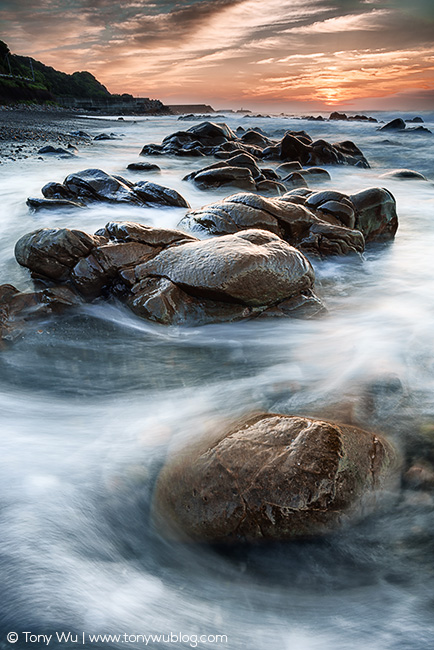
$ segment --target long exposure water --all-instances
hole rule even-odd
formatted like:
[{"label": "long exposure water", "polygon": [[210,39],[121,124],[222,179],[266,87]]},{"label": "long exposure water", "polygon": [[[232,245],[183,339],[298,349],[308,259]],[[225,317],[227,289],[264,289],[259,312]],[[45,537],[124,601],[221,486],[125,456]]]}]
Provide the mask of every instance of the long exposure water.
[{"label": "long exposure water", "polygon": [[[140,320],[123,306],[95,304],[43,324],[0,352],[1,467],[0,476],[0,648],[10,648],[4,635],[13,630],[21,635],[15,648],[44,647],[42,640],[24,643],[22,633],[52,634],[56,632],[120,634],[228,635],[223,647],[259,650],[427,650],[434,645],[434,495],[404,487],[389,508],[322,540],[226,549],[169,543],[151,529],[149,512],[154,482],[172,440],[199,434],[208,423],[253,410],[308,414],[337,403],[356,405],[366,386],[375,386],[375,408],[366,412],[364,425],[384,432],[405,454],[423,458],[434,441],[434,271],[434,135],[378,133],[375,124],[359,122],[313,122],[292,118],[246,118],[232,115],[225,118],[230,127],[258,126],[274,138],[293,128],[330,141],[354,140],[368,158],[372,168],[328,167],[332,180],[319,186],[351,193],[373,186],[386,187],[396,196],[400,226],[393,244],[368,247],[363,256],[314,260],[317,291],[329,308],[327,316],[311,321],[283,319],[188,328],[165,327]],[[71,159],[27,159],[2,166],[0,186],[2,235],[0,241],[0,282],[31,288],[30,274],[16,263],[12,250],[19,236],[41,227],[71,227],[93,232],[115,218],[174,228],[186,210],[103,205],[84,210],[29,211],[24,201],[49,181],[62,181],[68,173],[93,166],[130,178],[146,178],[178,190],[196,208],[232,193],[225,189],[202,192],[181,177],[209,163],[207,159],[145,158],[162,166],[161,175],[127,173],[126,164],[137,160],[141,147],[193,123],[178,123],[175,117],[113,120],[112,131],[123,136],[118,140],[96,142]],[[403,167],[426,173],[430,182],[398,181],[379,177],[386,171]],[[132,641],[86,642],[88,647],[112,648],[145,647]],[[153,642],[152,648],[195,647],[186,640]],[[76,647],[78,643],[56,642],[54,636],[49,647]],[[97,122],[89,119],[89,133],[102,131]],[[434,115],[424,115],[426,126],[434,131]]]}]

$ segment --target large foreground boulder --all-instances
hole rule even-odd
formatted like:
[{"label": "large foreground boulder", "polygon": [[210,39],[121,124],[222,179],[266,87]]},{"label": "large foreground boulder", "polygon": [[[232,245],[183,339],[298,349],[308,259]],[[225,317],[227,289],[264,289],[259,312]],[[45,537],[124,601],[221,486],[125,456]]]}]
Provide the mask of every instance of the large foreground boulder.
[{"label": "large foreground boulder", "polygon": [[268,230],[280,236],[293,246],[307,252],[323,255],[346,254],[352,252],[363,252],[366,241],[383,241],[393,239],[398,226],[395,199],[389,191],[381,188],[371,188],[350,196],[331,190],[316,192],[307,188],[301,188],[287,192],[278,198],[268,198],[246,193],[239,193],[196,210],[190,210],[179,224],[193,231],[202,231],[217,235],[232,233],[249,228],[259,228]]},{"label": "large foreground boulder", "polygon": [[235,423],[219,432],[187,443],[171,453],[157,480],[153,503],[153,518],[157,532],[169,538],[184,541],[227,543],[286,540],[303,537],[322,535],[334,530],[347,521],[365,515],[373,510],[380,495],[396,489],[399,478],[399,460],[393,447],[381,436],[350,426],[304,417],[269,414],[259,414]]},{"label": "large foreground boulder", "polygon": [[193,325],[229,321],[261,316],[311,317],[325,310],[313,291],[314,271],[304,255],[277,236],[265,230],[250,230],[203,241],[180,230],[160,229],[132,222],[110,222],[93,236],[81,231],[63,229],[42,229],[24,236],[16,243],[16,260],[31,270],[33,277],[53,283],[64,282],[86,300],[115,297],[122,299],[139,316],[164,324]]},{"label": "large foreground boulder", "polygon": [[44,199],[37,199],[29,198],[27,204],[34,209],[66,206],[71,207],[78,205],[82,207],[95,202],[124,203],[143,206],[156,205],[179,207],[189,207],[188,202],[175,190],[146,181],[132,182],[120,176],[111,175],[99,169],[92,168],[70,174],[65,179],[63,183],[50,182],[41,189]]}]

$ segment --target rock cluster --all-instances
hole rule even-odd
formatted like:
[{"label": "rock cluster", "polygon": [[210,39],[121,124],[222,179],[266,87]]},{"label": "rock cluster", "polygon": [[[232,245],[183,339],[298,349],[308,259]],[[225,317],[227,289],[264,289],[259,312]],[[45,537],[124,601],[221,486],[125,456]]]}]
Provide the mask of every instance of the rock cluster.
[{"label": "rock cluster", "polygon": [[244,152],[234,151],[226,160],[215,163],[185,176],[183,180],[193,181],[201,189],[206,189],[224,186],[232,186],[251,191],[257,191],[261,193],[274,195],[284,193],[289,189],[296,187],[308,187],[307,180],[314,182],[331,180],[330,174],[326,170],[316,167],[304,169],[299,162],[284,163],[275,170],[268,168],[260,168],[256,157],[251,154]]},{"label": "rock cluster", "polygon": [[153,517],[156,528],[164,537],[185,541],[228,543],[284,540],[325,534],[347,521],[373,511],[380,494],[396,489],[399,478],[399,461],[393,447],[381,436],[350,426],[304,417],[269,414],[256,414],[208,436],[194,439],[170,455],[157,480],[153,504]]},{"label": "rock cluster", "polygon": [[[406,122],[401,118],[396,118],[377,129],[381,132],[384,131],[390,131],[410,133],[421,134],[419,135],[428,134],[432,134],[432,131],[425,127],[420,126],[411,128],[406,128]],[[412,122],[420,122],[422,118],[416,119],[410,121]]]},{"label": "rock cluster", "polygon": [[192,325],[237,320],[261,316],[314,316],[325,309],[313,292],[314,272],[309,262],[302,253],[268,231],[254,229],[225,236],[202,241],[179,230],[159,229],[132,222],[111,222],[93,236],[81,231],[62,228],[37,230],[22,237],[16,244],[15,253],[18,262],[31,270],[33,277],[50,283],[66,285],[82,299],[91,300],[113,296],[123,300],[139,316],[165,324],[188,324]]},{"label": "rock cluster", "polygon": [[304,165],[341,164],[356,165],[362,167],[369,167],[368,162],[358,147],[351,141],[338,142],[331,144],[323,140],[314,141],[305,131],[288,131],[281,140],[274,140],[264,135],[257,129],[250,129],[239,134],[234,133],[225,123],[204,122],[185,131],[179,131],[168,136],[159,144],[148,144],[143,147],[140,155],[213,156],[224,158],[228,158],[235,152],[244,152],[265,160],[284,161],[297,161]]},{"label": "rock cluster", "polygon": [[33,209],[67,206],[74,207],[83,207],[94,202],[125,203],[144,206],[155,204],[167,206],[182,207],[190,207],[187,201],[175,190],[147,181],[132,182],[120,176],[113,176],[99,169],[91,168],[68,175],[62,183],[52,182],[45,185],[41,190],[44,198],[29,198],[26,203]]},{"label": "rock cluster", "polygon": [[247,193],[236,194],[197,210],[190,211],[181,221],[181,225],[193,231],[203,231],[216,235],[228,234],[249,228],[261,228],[275,233],[292,245],[302,250],[322,255],[339,254],[346,254],[350,252],[363,252],[366,242],[377,241],[385,241],[393,239],[398,226],[395,199],[388,190],[380,188],[371,188],[349,196],[332,190],[316,192],[305,188],[289,191],[279,198],[267,198]]}]

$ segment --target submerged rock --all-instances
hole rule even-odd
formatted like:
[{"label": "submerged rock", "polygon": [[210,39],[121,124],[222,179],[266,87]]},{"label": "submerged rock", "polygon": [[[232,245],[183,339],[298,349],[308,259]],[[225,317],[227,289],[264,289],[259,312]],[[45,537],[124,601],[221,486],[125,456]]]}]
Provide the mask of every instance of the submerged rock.
[{"label": "submerged rock", "polygon": [[33,292],[21,292],[13,286],[7,284],[0,286],[0,347],[5,343],[13,341],[22,335],[31,321],[39,321],[55,313],[61,313],[69,308],[80,304],[82,300],[70,287],[60,286]]},{"label": "submerged rock", "polygon": [[206,437],[191,440],[170,455],[157,480],[153,503],[153,519],[157,531],[164,536],[175,540],[216,543],[229,543],[286,540],[303,537],[323,535],[375,510],[379,496],[398,487],[400,464],[394,448],[382,436],[350,426],[304,417],[269,414],[260,414],[244,419]]},{"label": "submerged rock", "polygon": [[400,180],[418,180],[427,181],[427,178],[422,174],[418,172],[412,170],[404,169],[396,169],[398,170],[393,170],[385,173],[380,176],[380,178],[390,178]]},{"label": "submerged rock", "polygon": [[[188,202],[175,190],[146,181],[141,181],[134,183],[120,176],[111,175],[99,169],[92,168],[69,174],[65,179],[63,184],[55,182],[48,183],[41,189],[45,198],[58,201],[57,206],[66,205],[71,207],[71,202],[82,206],[95,202],[126,203],[145,206],[152,205],[166,205],[178,207],[189,207]],[[48,203],[38,199],[31,198],[27,201],[32,208],[49,207]],[[64,200],[70,202],[65,204]]]}]

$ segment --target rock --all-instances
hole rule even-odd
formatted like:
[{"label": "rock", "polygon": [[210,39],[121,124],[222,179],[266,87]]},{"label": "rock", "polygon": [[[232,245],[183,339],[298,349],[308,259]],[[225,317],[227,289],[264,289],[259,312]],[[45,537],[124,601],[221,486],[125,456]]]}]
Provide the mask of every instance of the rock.
[{"label": "rock", "polygon": [[290,161],[298,160],[303,165],[307,164],[310,159],[310,146],[306,144],[290,133],[286,133],[279,146],[280,150],[280,159]]},{"label": "rock", "polygon": [[108,140],[114,140],[119,139],[113,134],[101,133],[94,137],[93,140],[97,141]]},{"label": "rock", "polygon": [[189,241],[197,241],[197,238],[180,230],[170,229],[162,229],[149,226],[134,222],[117,222],[111,221],[102,230],[97,231],[96,235],[116,241],[127,242],[138,242],[152,246],[165,247]]},{"label": "rock", "polygon": [[231,544],[241,542],[276,541],[323,535],[372,512],[378,507],[378,499],[396,491],[399,483],[399,458],[390,443],[379,435],[349,426],[303,417],[274,414],[256,414],[203,437],[192,439],[171,453],[158,477],[153,500],[153,520],[157,531],[165,537],[185,541]]},{"label": "rock", "polygon": [[424,121],[422,117],[416,116],[418,117],[413,117],[415,118],[405,120],[405,122],[410,123],[423,123]]},{"label": "rock", "polygon": [[309,182],[318,182],[331,180],[331,176],[327,170],[317,167],[310,167],[312,168],[304,169],[300,170],[298,173],[302,175],[305,180]]},{"label": "rock", "polygon": [[287,187],[282,183],[272,180],[265,179],[267,180],[259,181],[256,185],[256,190],[262,194],[260,195],[268,195],[272,196],[284,194],[287,190]]},{"label": "rock", "polygon": [[286,189],[300,188],[301,187],[307,188],[308,184],[301,172],[295,171],[282,179],[282,183],[285,185]]},{"label": "rock", "polygon": [[379,188],[370,188],[365,190],[349,196],[349,197],[356,211],[356,219],[355,228],[361,231],[365,238],[366,242],[375,241],[387,241],[393,239],[398,227],[398,220],[396,210],[396,202],[393,196],[387,189]]},{"label": "rock", "polygon": [[270,145],[270,140],[264,136],[256,130],[250,129],[243,134],[242,133],[241,139],[244,143],[256,145],[263,148]]},{"label": "rock", "polygon": [[65,199],[55,199],[37,198],[33,198],[29,197],[26,201],[26,203],[30,208],[34,210],[47,209],[57,209],[66,207],[75,208],[82,208],[86,206],[78,202]]},{"label": "rock", "polygon": [[128,268],[134,268],[139,264],[151,259],[160,252],[161,248],[137,242],[129,242],[127,243],[108,243],[95,248],[89,256],[81,258],[71,271],[70,279],[76,289],[83,295],[91,298],[100,296],[106,289],[110,288],[120,272]]},{"label": "rock", "polygon": [[224,322],[231,322],[251,317],[262,310],[236,303],[231,303],[197,297],[185,292],[177,285],[165,278],[148,277],[132,287],[132,295],[128,300],[128,305],[135,314],[143,318],[166,325],[173,325],[177,326],[189,324],[202,325]]},{"label": "rock", "polygon": [[[63,184],[57,183],[48,183],[41,189],[46,199],[55,199],[62,202],[57,205],[72,205],[69,203],[65,204],[64,201],[72,202],[81,206],[97,201],[116,203],[127,203],[135,205],[145,206],[153,204],[180,207],[189,207],[188,202],[175,190],[146,181],[141,181],[134,183],[120,176],[108,174],[102,170],[91,168],[71,174],[66,177]],[[29,199],[32,203],[32,207],[49,207],[48,203],[33,199]]]},{"label": "rock", "polygon": [[69,150],[59,147],[57,148],[50,145],[47,145],[39,149],[37,153],[46,155],[47,154],[52,154],[61,155],[64,157],[70,157],[74,155],[76,155],[70,150]]},{"label": "rock", "polygon": [[135,195],[136,195],[145,203],[171,206],[176,207],[190,207],[189,203],[174,189],[167,188],[148,181],[140,181],[134,185],[132,189]]},{"label": "rock", "polygon": [[293,162],[289,162],[283,163],[276,168],[276,172],[278,173],[281,178],[283,178],[293,171],[297,171],[302,170],[302,165],[297,161],[291,161]]},{"label": "rock", "polygon": [[50,182],[42,187],[41,191],[44,197],[48,199],[56,199],[60,200],[64,199],[69,200],[73,200],[76,198],[74,193],[69,190],[65,185],[55,182]]},{"label": "rock", "polygon": [[335,151],[342,156],[344,161],[348,164],[355,165],[365,168],[369,168],[370,166],[368,162],[364,156],[361,150],[351,141],[343,141],[341,142],[337,142],[332,145]]},{"label": "rock", "polygon": [[329,117],[329,120],[348,120],[348,116],[346,114],[342,113],[340,113],[336,111],[337,112],[332,112]]},{"label": "rock", "polygon": [[161,169],[158,165],[150,163],[145,163],[139,162],[137,163],[131,163],[127,165],[127,169],[133,171],[158,172],[162,170]]},{"label": "rock", "polygon": [[33,274],[58,281],[64,281],[69,277],[69,273],[81,257],[86,257],[97,246],[106,242],[105,238],[89,235],[82,231],[63,228],[41,229],[25,235],[15,245],[15,256],[18,263],[30,269]]},{"label": "rock", "polygon": [[404,130],[406,127],[404,120],[400,118],[397,118],[380,127],[379,128],[378,130],[381,131],[391,130],[394,131]]},{"label": "rock", "polygon": [[406,129],[406,133],[410,133],[418,135],[432,134],[432,132],[429,128],[419,126],[419,127],[412,128]]},{"label": "rock", "polygon": [[380,178],[389,178],[401,180],[418,180],[427,181],[426,177],[420,173],[412,170],[404,169],[397,169],[380,175]]},{"label": "rock", "polygon": [[169,280],[187,292],[196,296],[229,302],[235,301],[244,305],[257,306],[271,305],[313,287],[314,275],[311,265],[301,253],[272,233],[260,230],[249,230],[222,237],[182,244],[165,250],[152,260],[136,267],[136,277],[139,282],[147,277],[163,277]]},{"label": "rock", "polygon": [[138,197],[134,195],[127,183],[122,181],[107,173],[99,169],[91,168],[68,175],[65,179],[63,184],[75,197],[85,202],[94,201],[101,201],[131,203],[139,204],[142,203]]},{"label": "rock", "polygon": [[[165,324],[193,325],[236,320],[260,316],[312,317],[324,311],[324,307],[313,291],[314,274],[311,265],[303,255],[278,237],[266,231],[249,230],[229,236],[202,241],[179,230],[160,229],[133,222],[110,222],[93,236],[83,232],[64,229],[44,229],[24,236],[16,245],[17,262],[30,269],[33,275],[45,281],[68,283],[87,300],[113,296],[125,301],[137,315]],[[9,295],[6,287],[5,296]]]},{"label": "rock", "polygon": [[420,461],[409,468],[404,476],[406,483],[413,488],[428,489],[434,489],[434,469],[425,461]]},{"label": "rock", "polygon": [[68,287],[60,286],[35,292],[21,292],[11,285],[0,285],[0,347],[6,343],[13,341],[23,334],[29,322],[44,318],[54,313],[61,313],[66,309],[80,304],[81,300],[77,294]]},{"label": "rock", "polygon": [[[357,217],[360,222],[360,228],[356,224],[356,209],[350,197],[334,191],[319,192],[315,193],[305,188],[300,188],[306,195],[288,193],[278,198],[268,199],[257,195],[240,193],[227,197],[221,201],[187,213],[181,224],[192,230],[200,230],[216,235],[232,233],[248,228],[259,228],[268,230],[280,236],[293,246],[302,250],[322,255],[356,253],[364,252],[365,241],[362,226],[373,240],[378,236],[382,239],[386,233],[387,213],[392,218],[392,205],[386,208],[391,195],[376,194],[364,197],[356,197],[362,211]],[[370,220],[373,229],[377,223],[377,232],[371,231]]]},{"label": "rock", "polygon": [[242,189],[251,190],[256,190],[256,185],[250,170],[244,167],[223,166],[217,169],[211,169],[197,173],[194,177],[194,181],[201,189],[205,189],[219,187],[225,185],[229,185],[238,187]]},{"label": "rock", "polygon": [[[348,164],[369,167],[368,163],[361,152],[354,143],[348,142],[332,144],[320,139],[314,143],[309,135],[304,131],[287,131],[280,142],[269,138],[257,129],[251,129],[234,133],[225,123],[204,122],[192,127],[187,131],[179,131],[169,135],[164,138],[161,145],[152,144],[146,145],[142,148],[141,155],[214,156],[223,160],[231,159],[233,154],[244,152],[252,155],[257,159],[261,158],[279,161],[295,161],[304,165],[341,164]],[[295,171],[293,167],[285,171]],[[242,166],[237,161],[237,166]]]},{"label": "rock", "polygon": [[223,141],[228,140],[235,140],[236,136],[232,130],[224,123],[217,123],[206,121],[198,125],[193,126],[186,132],[192,134],[201,141],[206,140],[219,140]]}]

